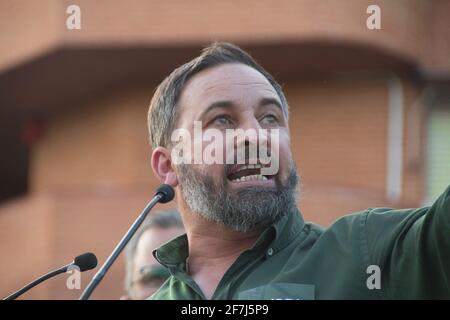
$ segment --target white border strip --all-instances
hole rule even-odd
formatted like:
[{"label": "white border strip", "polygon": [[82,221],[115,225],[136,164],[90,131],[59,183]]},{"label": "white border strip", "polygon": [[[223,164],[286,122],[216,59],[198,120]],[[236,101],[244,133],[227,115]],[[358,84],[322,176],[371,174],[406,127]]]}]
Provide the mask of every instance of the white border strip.
[{"label": "white border strip", "polygon": [[401,200],[402,190],[403,153],[403,141],[404,121],[403,117],[404,109],[404,100],[402,84],[400,78],[394,75],[388,81],[388,120],[387,163],[386,186],[386,198],[390,201],[395,202]]}]

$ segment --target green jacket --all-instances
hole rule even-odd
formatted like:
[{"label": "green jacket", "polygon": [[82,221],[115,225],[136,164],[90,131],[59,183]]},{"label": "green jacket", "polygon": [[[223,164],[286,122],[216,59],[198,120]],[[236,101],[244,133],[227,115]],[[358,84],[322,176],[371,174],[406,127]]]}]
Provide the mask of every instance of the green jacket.
[{"label": "green jacket", "polygon": [[[382,208],[370,209],[343,217],[326,229],[311,223],[305,223],[301,215],[297,210],[286,215],[263,232],[251,249],[244,251],[226,272],[211,299],[450,299],[450,186],[432,206],[415,209],[394,209]],[[156,259],[170,270],[171,276],[150,299],[206,299],[199,287],[186,272],[186,259],[188,255],[188,244],[186,235],[182,235],[152,252]]]}]

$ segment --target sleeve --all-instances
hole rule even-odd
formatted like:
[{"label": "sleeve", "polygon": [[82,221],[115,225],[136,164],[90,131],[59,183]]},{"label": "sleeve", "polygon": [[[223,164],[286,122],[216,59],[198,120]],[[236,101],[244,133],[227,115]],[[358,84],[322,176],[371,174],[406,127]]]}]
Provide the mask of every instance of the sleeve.
[{"label": "sleeve", "polygon": [[450,299],[450,185],[446,190],[435,202],[431,207],[427,207],[415,209],[389,209],[385,208],[371,209],[366,217],[365,229],[370,262],[380,267],[382,288],[384,296],[391,299]]}]

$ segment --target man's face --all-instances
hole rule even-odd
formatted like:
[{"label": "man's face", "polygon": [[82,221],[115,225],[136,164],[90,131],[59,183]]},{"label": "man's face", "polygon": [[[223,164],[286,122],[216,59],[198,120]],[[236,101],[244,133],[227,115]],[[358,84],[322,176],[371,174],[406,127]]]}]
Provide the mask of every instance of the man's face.
[{"label": "man's face", "polygon": [[[197,144],[194,126],[194,121],[201,121],[203,133],[211,129],[222,132],[223,142],[223,161],[218,164],[180,164],[175,167],[182,195],[191,210],[209,219],[226,225],[238,231],[248,231],[266,226],[285,212],[278,212],[294,205],[297,182],[297,176],[291,153],[289,131],[286,117],[281,107],[281,102],[276,91],[264,76],[254,69],[242,64],[224,64],[203,71],[191,78],[186,85],[180,97],[177,127],[188,130],[192,138],[192,145]],[[258,153],[252,164],[247,156],[244,164],[227,164],[226,158],[230,150],[234,150],[236,155],[239,148],[249,150],[251,145],[259,147],[259,143],[265,143],[272,154],[276,147],[279,155],[276,160],[277,164],[277,171],[268,175],[262,175],[261,167],[269,166],[261,164]],[[225,139],[227,129],[253,130],[257,135],[256,140],[246,139]],[[270,138],[270,132],[278,131],[278,138],[276,142]],[[259,135],[261,129],[267,130],[267,136]],[[203,151],[207,145],[203,140],[200,144]]]},{"label": "man's face", "polygon": [[154,249],[182,234],[185,231],[181,228],[176,227],[166,228],[152,227],[144,232],[140,237],[137,246],[134,258],[132,279],[131,298],[137,300],[146,299],[157,290],[168,277],[168,273],[166,269],[157,262],[152,253]]}]

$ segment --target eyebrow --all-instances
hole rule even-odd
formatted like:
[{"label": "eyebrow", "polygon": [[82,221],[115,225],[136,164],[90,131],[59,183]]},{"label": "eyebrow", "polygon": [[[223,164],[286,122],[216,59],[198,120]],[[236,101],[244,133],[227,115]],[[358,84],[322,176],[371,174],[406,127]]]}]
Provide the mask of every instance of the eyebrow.
[{"label": "eyebrow", "polygon": [[264,98],[260,100],[259,104],[260,108],[262,106],[273,105],[277,106],[280,110],[280,111],[284,113],[283,110],[281,103],[276,99],[274,98]]},{"label": "eyebrow", "polygon": [[[230,100],[225,100],[221,101],[218,101],[211,104],[203,111],[198,119],[203,119],[204,115],[213,110],[219,108],[230,108],[235,104]],[[277,106],[283,113],[283,109],[280,102],[277,99],[273,98],[263,98],[259,101],[258,105],[259,107],[271,105]]]},{"label": "eyebrow", "polygon": [[228,100],[223,100],[225,101],[218,101],[211,104],[203,111],[198,119],[202,119],[204,116],[206,114],[215,109],[220,108],[230,108],[234,105],[232,101]]}]

